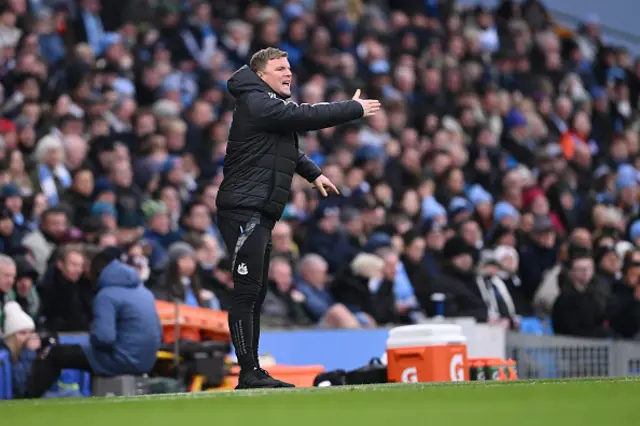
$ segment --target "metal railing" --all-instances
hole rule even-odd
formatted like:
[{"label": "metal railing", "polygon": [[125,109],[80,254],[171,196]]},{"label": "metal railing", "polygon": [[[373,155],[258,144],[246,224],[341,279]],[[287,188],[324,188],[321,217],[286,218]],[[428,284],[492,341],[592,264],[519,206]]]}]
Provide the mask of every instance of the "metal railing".
[{"label": "metal railing", "polygon": [[516,333],[507,333],[507,356],[517,361],[519,377],[523,379],[544,378],[562,378],[603,377],[640,375],[640,343],[615,341],[599,339],[588,339],[559,336],[535,336]]}]

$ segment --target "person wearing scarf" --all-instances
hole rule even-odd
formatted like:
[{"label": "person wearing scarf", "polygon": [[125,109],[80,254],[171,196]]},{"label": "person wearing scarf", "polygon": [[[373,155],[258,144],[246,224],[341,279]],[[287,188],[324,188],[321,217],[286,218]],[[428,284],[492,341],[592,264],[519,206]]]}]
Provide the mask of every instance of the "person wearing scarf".
[{"label": "person wearing scarf", "polygon": [[61,140],[54,136],[48,135],[39,140],[35,153],[35,157],[38,165],[35,170],[35,174],[32,178],[34,182],[34,186],[47,197],[48,205],[51,207],[58,205],[62,194],[72,183],[71,175],[64,165],[64,152]]}]

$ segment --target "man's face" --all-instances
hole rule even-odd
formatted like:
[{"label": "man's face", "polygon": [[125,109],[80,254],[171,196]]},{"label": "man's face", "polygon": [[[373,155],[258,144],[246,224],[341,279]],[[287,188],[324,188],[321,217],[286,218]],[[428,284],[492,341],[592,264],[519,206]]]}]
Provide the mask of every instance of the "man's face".
[{"label": "man's face", "polygon": [[619,260],[615,252],[610,252],[603,256],[600,262],[600,268],[609,273],[614,274],[618,272],[620,264]]},{"label": "man's face", "polygon": [[66,216],[62,213],[54,213],[48,215],[45,220],[43,226],[44,231],[52,236],[56,238],[62,238],[67,231],[67,221]]},{"label": "man's face", "polygon": [[149,227],[151,230],[163,235],[167,234],[170,230],[170,219],[168,214],[158,214],[150,220]]},{"label": "man's face", "polygon": [[272,264],[270,271],[270,277],[276,284],[279,290],[284,293],[288,292],[291,288],[292,284],[292,274],[291,267],[287,263],[283,262],[277,262],[274,264]]},{"label": "man's face", "polygon": [[287,253],[291,250],[292,240],[291,229],[287,224],[283,223],[278,223],[274,228],[272,234],[273,246],[276,251],[282,253]]},{"label": "man's face", "polygon": [[308,270],[306,272],[306,277],[308,282],[313,286],[320,289],[324,289],[326,283],[327,277],[327,265],[319,263],[315,264],[309,266]]},{"label": "man's face", "polygon": [[83,255],[79,253],[74,252],[70,252],[63,261],[59,263],[58,267],[67,279],[72,282],[77,282],[81,277],[84,270],[84,263],[85,259]]},{"label": "man's face", "polygon": [[15,281],[16,275],[16,266],[8,264],[0,264],[0,292],[7,293],[13,286]]},{"label": "man's face", "polygon": [[188,224],[195,230],[203,232],[207,231],[211,224],[211,220],[210,215],[205,205],[198,205],[193,208],[189,216],[188,220]]},{"label": "man's face", "polygon": [[580,289],[584,289],[591,280],[593,278],[594,270],[593,260],[589,258],[575,260],[571,269],[570,274],[575,286]]},{"label": "man's face", "polygon": [[291,92],[292,76],[290,64],[287,58],[279,58],[268,61],[263,71],[258,71],[258,76],[266,83],[279,95],[285,97],[291,97]]},{"label": "man's face", "polygon": [[452,264],[459,270],[463,272],[467,272],[471,270],[473,266],[473,259],[471,255],[466,253],[462,254],[456,256],[451,259]]},{"label": "man's face", "polygon": [[551,248],[555,245],[556,241],[556,236],[555,232],[551,231],[547,231],[536,234],[534,237],[540,246],[546,248]]}]

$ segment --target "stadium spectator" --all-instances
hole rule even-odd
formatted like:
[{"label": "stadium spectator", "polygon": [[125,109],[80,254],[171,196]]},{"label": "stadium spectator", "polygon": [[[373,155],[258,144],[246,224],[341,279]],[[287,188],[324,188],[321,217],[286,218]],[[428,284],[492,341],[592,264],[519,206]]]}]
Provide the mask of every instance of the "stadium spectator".
[{"label": "stadium spectator", "polygon": [[4,327],[3,328],[3,339],[0,339],[0,350],[7,349],[11,357],[12,385],[14,397],[19,398],[24,397],[27,392],[28,378],[31,366],[36,357],[36,351],[40,348],[41,342],[40,338],[35,332],[36,327],[32,318],[21,309],[20,305],[17,302],[11,301],[5,304],[3,308]]},{"label": "stadium spectator", "polygon": [[202,277],[198,272],[198,261],[196,252],[192,246],[184,242],[177,242],[169,247],[166,265],[164,265],[162,274],[158,278],[156,282],[149,283],[149,286],[158,300],[172,301],[177,300],[189,306],[213,309],[219,308],[219,303],[212,292],[203,288]]},{"label": "stadium spectator", "polygon": [[[14,286],[16,278],[17,270],[15,261],[9,256],[2,254],[0,257],[0,306],[4,306],[9,302],[14,300],[15,298]],[[2,310],[0,310],[0,325],[4,325],[5,318]]]},{"label": "stadium spectator", "polygon": [[38,285],[42,300],[42,306],[41,315],[46,328],[50,331],[55,333],[66,332],[88,332],[93,321],[92,306],[94,294],[93,288],[84,275],[86,258],[82,246],[78,245],[67,245],[61,247],[56,256],[55,262],[50,265]]},{"label": "stadium spectator", "polygon": [[14,258],[16,265],[16,279],[14,288],[15,300],[20,304],[21,308],[35,320],[37,320],[40,313],[41,303],[38,291],[35,287],[39,277],[34,267],[32,258],[28,255],[22,255]]},{"label": "stadium spectator", "polygon": [[582,250],[573,254],[569,262],[568,279],[560,288],[560,293],[553,306],[552,317],[555,331],[560,334],[584,337],[605,337],[610,336],[611,332],[605,323],[606,317],[606,307],[600,305],[597,299],[598,294],[594,289],[594,263],[591,253],[586,250]]},{"label": "stadium spectator", "polygon": [[614,285],[612,295],[609,315],[611,326],[618,334],[625,338],[636,338],[640,330],[640,251],[633,249],[626,253],[624,257],[622,269],[622,279]]},{"label": "stadium spectator", "polygon": [[22,240],[22,245],[29,249],[33,255],[35,260],[35,268],[39,275],[44,275],[51,256],[58,245],[64,242],[69,230],[69,226],[66,211],[58,207],[51,207],[44,211],[41,216],[39,228],[27,234]]},{"label": "stadium spectator", "polygon": [[326,261],[322,256],[312,253],[304,256],[300,262],[300,279],[296,285],[296,289],[300,291],[304,297],[304,306],[308,316],[321,327],[326,328],[360,328],[360,324],[357,319],[344,305],[335,303],[331,295],[327,289],[328,279],[328,265]]},{"label": "stadium spectator", "polygon": [[313,323],[313,319],[307,313],[305,309],[305,297],[303,293],[295,287],[293,273],[290,263],[285,258],[273,258],[271,262],[268,274],[268,286],[266,295],[262,312],[263,323],[269,327],[286,327],[307,326]]}]

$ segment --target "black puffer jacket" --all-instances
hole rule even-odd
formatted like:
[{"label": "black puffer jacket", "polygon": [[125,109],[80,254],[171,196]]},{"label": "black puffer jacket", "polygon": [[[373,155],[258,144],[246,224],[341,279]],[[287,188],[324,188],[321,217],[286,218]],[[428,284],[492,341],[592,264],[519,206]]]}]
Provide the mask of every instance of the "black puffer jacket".
[{"label": "black puffer jacket", "polygon": [[296,132],[316,130],[343,124],[363,116],[363,108],[356,100],[311,105],[288,102],[278,95],[247,66],[243,66],[228,80],[228,90],[237,99],[224,162],[224,178],[219,190],[217,204],[219,216],[239,220],[246,220],[256,212],[261,213],[271,227],[281,216],[288,199],[293,176],[296,172],[311,183],[321,175],[321,170],[299,149]]}]

